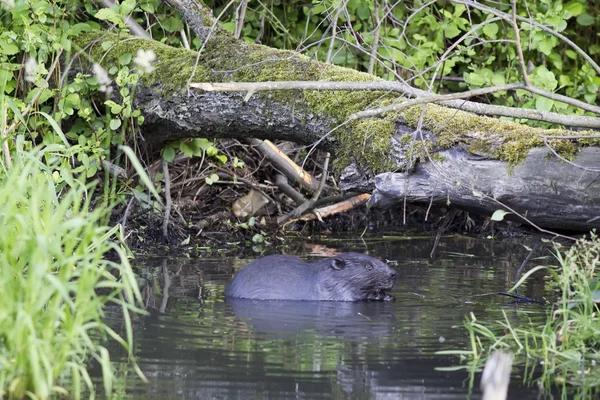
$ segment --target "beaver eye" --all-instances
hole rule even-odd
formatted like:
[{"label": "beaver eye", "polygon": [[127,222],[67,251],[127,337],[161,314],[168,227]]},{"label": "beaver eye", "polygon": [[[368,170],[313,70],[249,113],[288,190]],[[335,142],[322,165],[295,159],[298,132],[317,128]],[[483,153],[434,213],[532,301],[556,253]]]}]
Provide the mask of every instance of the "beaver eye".
[{"label": "beaver eye", "polygon": [[371,264],[366,264],[365,266],[367,270],[371,270],[373,267],[373,265]]}]

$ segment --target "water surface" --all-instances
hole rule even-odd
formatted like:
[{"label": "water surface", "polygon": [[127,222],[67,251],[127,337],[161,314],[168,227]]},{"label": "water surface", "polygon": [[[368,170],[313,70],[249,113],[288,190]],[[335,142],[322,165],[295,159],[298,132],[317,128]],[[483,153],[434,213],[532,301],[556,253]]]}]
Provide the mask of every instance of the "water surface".
[{"label": "water surface", "polygon": [[[115,345],[110,348],[113,358],[119,360],[119,393],[122,397],[172,399],[321,399],[463,399],[471,393],[471,398],[479,398],[479,374],[473,382],[466,371],[441,372],[435,369],[461,364],[457,357],[434,354],[441,350],[468,348],[468,337],[462,323],[472,313],[480,320],[503,319],[502,310],[515,325],[543,317],[543,308],[536,305],[514,305],[509,298],[496,295],[512,286],[517,270],[528,253],[523,240],[492,240],[453,236],[440,239],[432,257],[433,238],[405,238],[367,239],[347,238],[294,242],[284,248],[262,254],[280,253],[298,255],[308,259],[333,255],[343,251],[361,251],[388,261],[398,272],[398,281],[390,294],[397,298],[393,303],[373,302],[348,303],[326,302],[287,302],[225,301],[221,291],[235,272],[257,257],[235,258],[216,255],[194,259],[172,257],[138,260],[144,284],[143,295],[150,315],[136,319],[134,330],[137,361],[150,383],[144,384],[125,362],[125,354]],[[522,386],[518,370],[513,373],[509,398],[538,398],[537,389]],[[541,298],[544,293],[542,278],[531,280],[521,294]]]}]

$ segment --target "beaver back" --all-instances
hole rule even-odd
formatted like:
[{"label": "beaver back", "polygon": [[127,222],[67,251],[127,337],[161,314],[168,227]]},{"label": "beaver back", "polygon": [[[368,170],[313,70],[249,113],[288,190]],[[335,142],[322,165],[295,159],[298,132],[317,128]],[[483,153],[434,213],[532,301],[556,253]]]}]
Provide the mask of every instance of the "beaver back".
[{"label": "beaver back", "polygon": [[375,258],[359,253],[343,253],[334,257],[313,262],[307,262],[296,257],[279,255],[269,256],[256,260],[238,272],[232,281],[225,289],[225,296],[230,297],[263,300],[316,300],[339,301],[380,300],[392,300],[384,291],[391,289],[396,278],[396,273],[386,264]]}]

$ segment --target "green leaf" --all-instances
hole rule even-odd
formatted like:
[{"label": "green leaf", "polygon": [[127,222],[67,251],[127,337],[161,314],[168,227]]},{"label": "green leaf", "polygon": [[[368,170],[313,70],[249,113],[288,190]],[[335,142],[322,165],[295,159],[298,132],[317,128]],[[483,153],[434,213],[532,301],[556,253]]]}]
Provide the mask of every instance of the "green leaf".
[{"label": "green leaf", "polygon": [[121,14],[125,16],[128,15],[135,9],[136,5],[136,0],[125,0],[120,3],[121,10]]},{"label": "green leaf", "polygon": [[209,185],[211,185],[215,182],[219,180],[219,176],[217,174],[213,173],[208,177],[205,178],[205,182]]},{"label": "green leaf", "polygon": [[493,214],[491,218],[491,220],[496,221],[502,221],[507,214],[511,214],[512,213],[502,210],[496,210]]},{"label": "green leaf", "polygon": [[92,30],[93,29],[91,25],[87,23],[77,23],[70,27],[68,31],[68,34],[72,36],[76,36],[84,32],[87,32]]},{"label": "green leaf", "polygon": [[212,142],[205,138],[196,138],[198,139],[194,139],[195,144],[201,149],[204,151],[208,150],[213,144]]},{"label": "green leaf", "polygon": [[183,24],[179,18],[174,17],[170,17],[163,21],[161,26],[168,32],[173,33],[178,32],[183,29]]},{"label": "green leaf", "polygon": [[586,13],[582,13],[584,14],[579,15],[576,20],[579,25],[585,26],[589,26],[594,24],[595,22],[595,18],[590,15]]},{"label": "green leaf", "polygon": [[214,157],[219,161],[224,164],[224,162],[225,164],[228,160],[227,156],[223,155],[218,155]]},{"label": "green leaf", "polygon": [[181,142],[180,145],[180,149],[185,156],[189,157],[193,157],[194,155],[194,146],[192,146],[190,142]]},{"label": "green leaf", "polygon": [[163,148],[161,152],[162,153],[162,157],[165,161],[170,162],[171,162],[174,160],[175,156],[175,150],[172,146],[168,146],[164,148]]},{"label": "green leaf", "polygon": [[119,114],[123,108],[122,105],[120,105],[111,100],[108,100],[104,102],[106,103],[104,104],[110,107],[110,112],[115,115]]},{"label": "green leaf", "polygon": [[42,111],[40,111],[36,114],[42,115],[49,123],[52,127],[55,132],[63,142],[68,149],[70,147],[69,143],[61,129],[58,125],[56,121],[56,120],[46,113]]},{"label": "green leaf", "polygon": [[577,16],[585,12],[586,10],[586,6],[578,0],[573,0],[563,5],[563,10],[568,12],[573,16]]},{"label": "green leaf", "polygon": [[499,28],[498,24],[494,23],[490,23],[483,26],[482,31],[485,35],[491,39],[496,39]]},{"label": "green leaf", "polygon": [[371,14],[368,4],[363,3],[358,6],[358,7],[356,11],[359,18],[363,20],[367,20],[370,18]]},{"label": "green leaf", "polygon": [[132,59],[132,54],[130,53],[124,53],[126,54],[122,54],[119,58],[119,62],[121,66],[129,65]]},{"label": "green leaf", "polygon": [[485,81],[482,75],[479,74],[474,72],[475,73],[468,73],[464,74],[464,76],[465,82],[471,86],[482,87],[485,83]]},{"label": "green leaf", "polygon": [[207,148],[206,151],[207,156],[212,157],[217,155],[218,153],[218,149],[216,147],[212,146],[211,146]]},{"label": "green leaf", "polygon": [[446,25],[444,30],[444,34],[447,38],[451,39],[454,38],[460,34],[460,30],[457,26],[456,24],[451,22]]},{"label": "green leaf", "polygon": [[19,52],[19,48],[14,43],[10,42],[4,38],[3,37],[1,41],[0,39],[0,54],[11,55],[17,54]]},{"label": "green leaf", "polygon": [[119,119],[111,119],[110,124],[110,128],[113,130],[117,130],[121,125],[122,121]]},{"label": "green leaf", "polygon": [[94,16],[98,19],[103,20],[110,22],[119,26],[123,26],[123,20],[119,14],[112,9],[108,8],[103,8],[98,11]]},{"label": "green leaf", "polygon": [[554,101],[545,97],[535,95],[535,106],[537,110],[544,111],[551,111]]}]

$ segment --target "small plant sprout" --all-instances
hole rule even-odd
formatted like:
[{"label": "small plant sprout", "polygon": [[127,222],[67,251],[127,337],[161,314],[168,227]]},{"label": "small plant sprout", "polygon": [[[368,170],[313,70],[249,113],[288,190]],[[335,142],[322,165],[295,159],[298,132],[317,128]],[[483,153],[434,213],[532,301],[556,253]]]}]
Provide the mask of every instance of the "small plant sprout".
[{"label": "small plant sprout", "polygon": [[155,53],[151,50],[147,50],[139,49],[133,61],[138,67],[141,73],[151,73],[155,68],[151,65],[156,59]]}]

